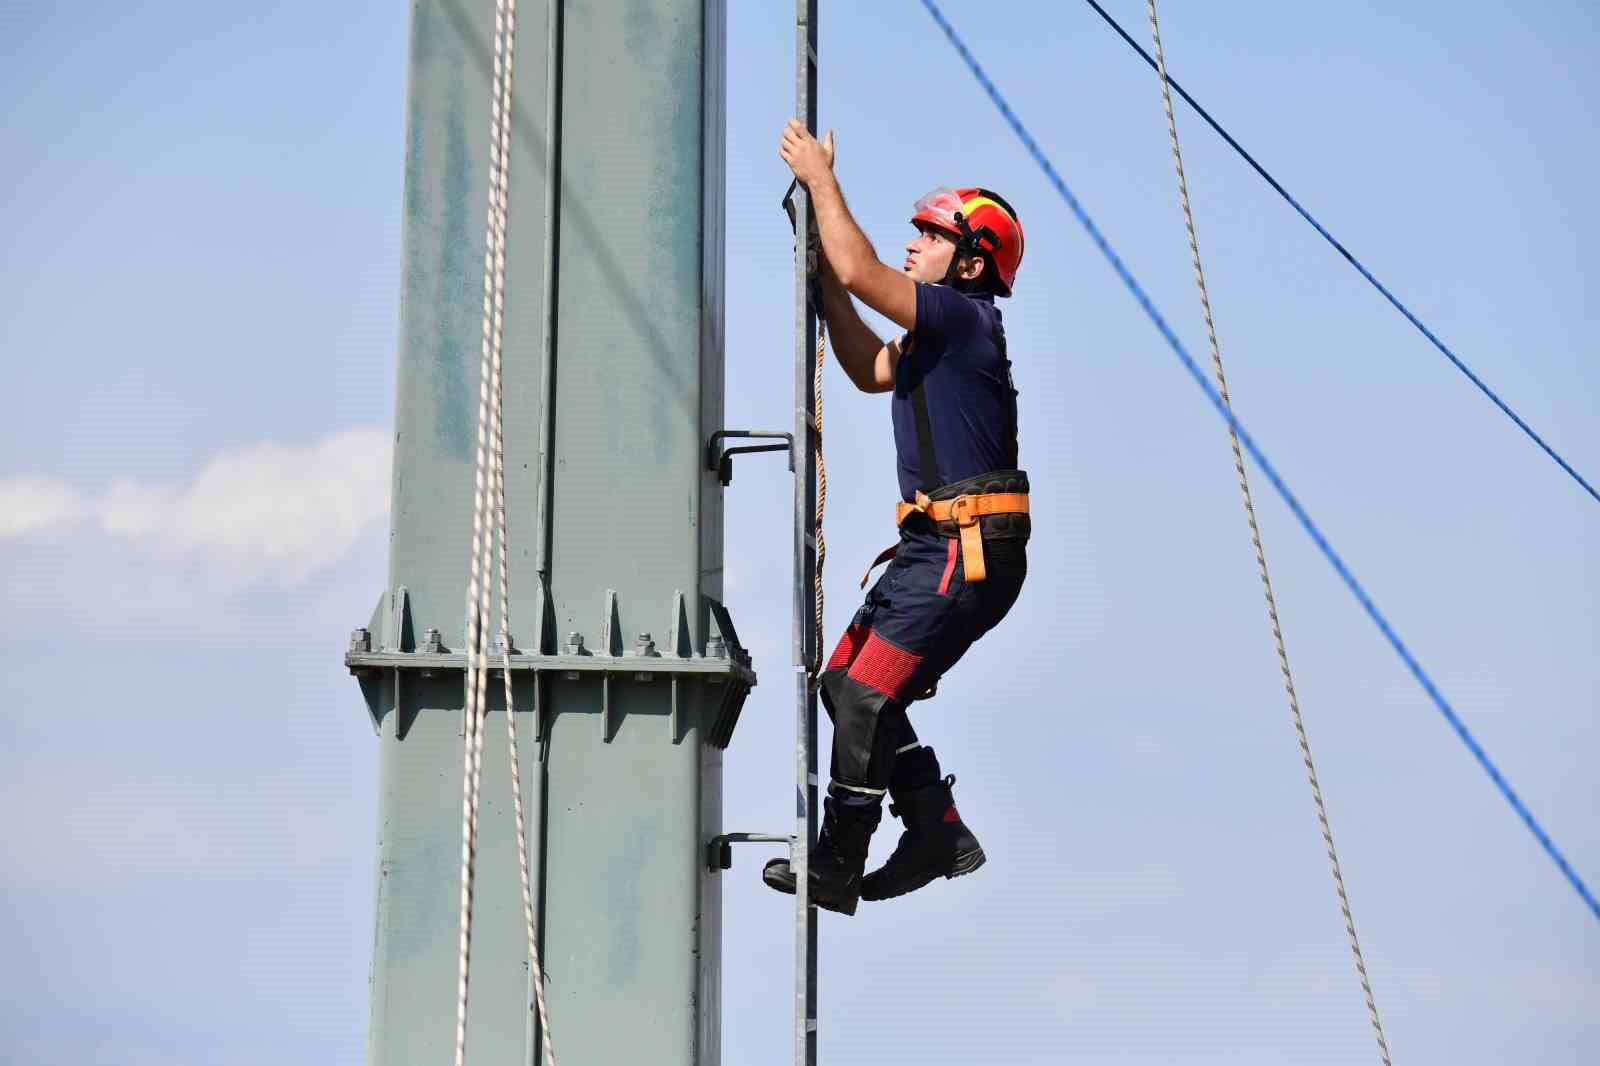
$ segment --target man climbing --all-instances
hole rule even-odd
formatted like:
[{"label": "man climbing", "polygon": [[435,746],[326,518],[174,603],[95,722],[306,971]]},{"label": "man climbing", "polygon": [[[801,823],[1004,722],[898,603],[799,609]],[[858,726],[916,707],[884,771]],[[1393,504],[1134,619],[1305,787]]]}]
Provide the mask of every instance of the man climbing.
[{"label": "man climbing", "polygon": [[[849,212],[833,172],[833,136],[821,143],[793,118],[781,134],[780,155],[808,190],[822,248],[819,265],[823,310],[836,358],[853,384],[868,393],[890,392],[901,501],[897,503],[898,544],[878,559],[891,558],[821,673],[821,699],[834,725],[831,774],[818,842],[810,854],[810,899],[820,907],[853,915],[859,899],[880,900],[911,892],[938,878],[969,874],[986,860],[982,848],[952,802],[953,775],[944,778],[933,749],[920,745],[906,712],[909,702],[932,695],[937,680],[1012,607],[1024,582],[1029,525],[1027,475],[1018,469],[1016,396],[996,297],[1009,296],[1023,252],[1023,234],[1015,212],[999,195],[981,188],[938,189],[916,202],[912,222],[917,231],[900,272],[882,263]],[[885,867],[862,876],[885,793],[906,828]],[[885,343],[859,318],[852,296],[908,332]],[[779,891],[794,892],[796,880],[787,858],[768,862],[762,878]]]}]

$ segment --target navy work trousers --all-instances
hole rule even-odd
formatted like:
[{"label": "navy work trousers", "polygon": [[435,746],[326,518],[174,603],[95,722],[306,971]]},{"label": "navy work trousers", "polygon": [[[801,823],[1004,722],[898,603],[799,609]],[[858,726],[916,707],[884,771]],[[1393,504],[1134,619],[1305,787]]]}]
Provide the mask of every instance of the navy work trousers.
[{"label": "navy work trousers", "polygon": [[821,699],[834,725],[831,774],[836,797],[870,802],[890,787],[896,753],[918,743],[906,712],[909,703],[924,696],[973,644],[1001,620],[1016,601],[1027,573],[1025,539],[986,539],[984,546],[987,577],[977,584],[966,582],[959,539],[938,534],[922,516],[912,516],[902,528],[897,553],[869,592],[821,674]]}]

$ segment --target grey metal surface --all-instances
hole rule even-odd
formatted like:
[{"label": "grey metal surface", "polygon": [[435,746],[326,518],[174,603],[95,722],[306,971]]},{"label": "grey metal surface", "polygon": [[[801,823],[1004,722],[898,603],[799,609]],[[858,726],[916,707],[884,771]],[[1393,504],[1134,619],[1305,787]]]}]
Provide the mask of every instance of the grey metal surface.
[{"label": "grey metal surface", "polygon": [[[817,698],[811,675],[822,649],[815,647],[813,585],[817,572],[814,533],[817,498],[815,407],[812,383],[817,317],[810,305],[806,237],[811,225],[810,201],[803,185],[794,189],[796,356],[795,400],[795,539],[794,664],[796,688],[796,785],[797,818],[790,860],[796,876],[796,946],[794,1058],[797,1066],[815,1066],[817,1033],[817,911],[809,903],[809,853],[817,838]],[[815,133],[817,127],[817,0],[796,0],[796,115]]]},{"label": "grey metal surface", "polygon": [[[520,1],[518,10],[505,343],[506,467],[518,712],[524,739],[542,722],[544,743],[522,745],[530,844],[554,1046],[563,1066],[657,1063],[711,1066],[719,1061],[720,895],[704,846],[721,832],[721,748],[732,729],[726,691],[752,679],[721,613],[721,484],[703,465],[704,443],[722,424],[722,97],[725,21],[722,0]],[[402,296],[389,589],[346,662],[358,673],[381,743],[369,1062],[379,1066],[448,1061],[453,1036],[460,814],[464,597],[469,559],[493,28],[492,0],[415,0],[408,90]],[[539,1039],[529,996],[499,685],[492,685],[485,754],[469,1022],[469,1062],[534,1062]],[[589,655],[565,653],[568,633],[580,634]],[[653,633],[654,656],[636,637]]]}]

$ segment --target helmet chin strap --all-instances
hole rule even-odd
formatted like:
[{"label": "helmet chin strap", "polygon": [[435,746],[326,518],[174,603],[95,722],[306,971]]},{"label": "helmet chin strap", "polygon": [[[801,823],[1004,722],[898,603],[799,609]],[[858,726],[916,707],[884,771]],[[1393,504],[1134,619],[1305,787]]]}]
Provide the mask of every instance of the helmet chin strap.
[{"label": "helmet chin strap", "polygon": [[953,213],[953,220],[960,234],[959,238],[955,243],[950,261],[941,284],[960,290],[962,287],[960,283],[959,270],[962,259],[970,255],[973,242],[971,230],[961,210]]},{"label": "helmet chin strap", "polygon": [[960,263],[963,257],[963,250],[961,245],[957,245],[954,251],[944,276],[941,280],[940,284],[950,287],[960,289],[960,283],[963,279],[959,277]]},{"label": "helmet chin strap", "polygon": [[982,249],[963,242],[957,245],[945,274],[940,284],[965,292],[971,290],[979,279],[975,278],[968,279],[960,277],[960,266],[963,259],[969,259],[975,256],[983,256],[986,268],[990,265],[989,259]]},{"label": "helmet chin strap", "polygon": [[998,236],[986,226],[974,233],[961,211],[956,211],[953,217],[961,236],[957,241],[948,268],[940,284],[963,291],[970,287],[969,280],[958,277],[962,259],[983,255],[986,267],[993,269],[992,260],[979,243],[980,239],[986,235],[997,248],[1000,242]]}]

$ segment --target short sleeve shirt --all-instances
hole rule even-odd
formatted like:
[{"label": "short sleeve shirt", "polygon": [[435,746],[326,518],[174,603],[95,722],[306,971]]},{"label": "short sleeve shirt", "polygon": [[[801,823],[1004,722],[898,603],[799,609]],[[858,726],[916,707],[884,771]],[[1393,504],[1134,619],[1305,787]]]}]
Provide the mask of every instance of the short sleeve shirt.
[{"label": "short sleeve shirt", "polygon": [[[903,500],[912,501],[918,489],[925,492],[990,471],[1018,469],[1016,392],[1004,348],[1001,315],[990,293],[963,293],[949,287],[918,282],[915,328],[902,339],[902,354],[897,363],[891,409],[897,456],[899,486]],[[916,394],[920,388],[925,404],[936,470],[923,471],[918,438]]]}]

